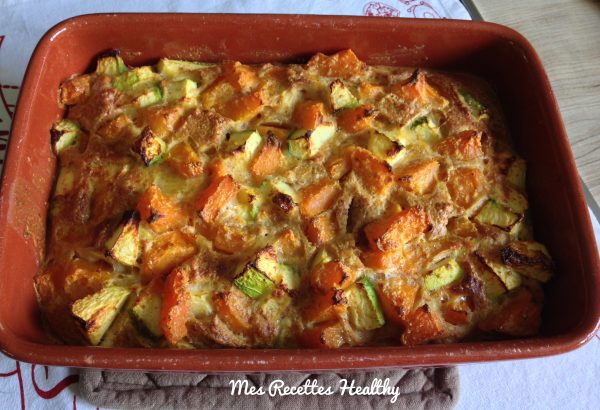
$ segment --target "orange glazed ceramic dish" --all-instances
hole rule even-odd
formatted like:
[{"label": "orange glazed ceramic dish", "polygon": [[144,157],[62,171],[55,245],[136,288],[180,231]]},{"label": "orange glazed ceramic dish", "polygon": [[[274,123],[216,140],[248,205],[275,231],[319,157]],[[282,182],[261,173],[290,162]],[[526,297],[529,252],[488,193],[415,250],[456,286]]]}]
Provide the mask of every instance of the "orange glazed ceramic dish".
[{"label": "orange glazed ceramic dish", "polygon": [[51,130],[52,146],[59,160],[57,183],[50,200],[47,254],[43,270],[34,278],[37,295],[48,328],[65,343],[110,346],[171,347],[325,347],[438,343],[466,340],[529,336],[538,333],[543,299],[542,285],[552,277],[553,262],[545,247],[533,239],[525,185],[526,162],[513,152],[495,96],[485,83],[473,77],[421,69],[365,65],[349,49],[330,56],[316,54],[304,65],[246,65],[236,62],[213,64],[163,59],[155,66],[127,67],[116,51],[98,58],[96,72],[66,79],[59,89],[59,99],[68,112]]}]

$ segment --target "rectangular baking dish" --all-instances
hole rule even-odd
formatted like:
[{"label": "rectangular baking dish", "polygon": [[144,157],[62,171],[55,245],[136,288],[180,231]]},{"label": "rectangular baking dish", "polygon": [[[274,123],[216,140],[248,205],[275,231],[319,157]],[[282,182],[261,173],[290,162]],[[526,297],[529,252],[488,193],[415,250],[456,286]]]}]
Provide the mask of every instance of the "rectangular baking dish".
[{"label": "rectangular baking dish", "polygon": [[[0,345],[3,352],[19,360],[43,364],[98,368],[217,372],[296,371],[424,366],[545,356],[570,351],[592,338],[600,318],[600,276],[598,255],[586,205],[565,130],[550,85],[536,52],[520,34],[503,26],[482,22],[290,15],[119,14],[100,14],[75,17],[56,25],[40,40],[28,67],[14,119],[0,193]],[[529,162],[528,189],[538,239],[547,244],[557,263],[557,274],[546,288],[547,299],[541,336],[527,339],[438,345],[352,348],[333,350],[296,349],[292,350],[176,350],[109,348],[56,345],[46,336],[40,322],[32,281],[43,257],[48,196],[53,184],[55,160],[50,148],[49,127],[63,114],[56,101],[59,83],[72,74],[88,70],[99,52],[117,47],[128,64],[155,63],[159,57],[207,61],[238,60],[246,63],[303,61],[316,52],[332,52],[350,47],[367,63],[460,70],[483,77],[493,85],[499,94],[517,150]]]}]

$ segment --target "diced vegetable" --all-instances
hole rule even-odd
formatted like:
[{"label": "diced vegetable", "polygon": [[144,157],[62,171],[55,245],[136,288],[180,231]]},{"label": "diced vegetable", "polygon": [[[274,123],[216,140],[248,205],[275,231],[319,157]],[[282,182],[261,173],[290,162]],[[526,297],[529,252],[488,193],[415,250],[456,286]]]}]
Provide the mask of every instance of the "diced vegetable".
[{"label": "diced vegetable", "polygon": [[188,288],[189,282],[189,271],[184,268],[179,268],[172,271],[167,278],[164,287],[162,303],[160,315],[160,324],[166,340],[172,345],[177,343],[187,336],[187,329],[186,325],[189,315],[190,293]]},{"label": "diced vegetable", "polygon": [[499,203],[503,205],[513,212],[517,214],[521,215],[527,210],[528,206],[528,202],[526,197],[521,193],[515,189],[507,185],[496,185],[491,195],[494,200]]},{"label": "diced vegetable", "polygon": [[324,292],[340,289],[345,289],[354,283],[356,273],[352,270],[338,261],[330,261],[316,265],[310,272],[309,275],[311,285],[318,290]]},{"label": "diced vegetable", "polygon": [[177,172],[181,176],[185,178],[193,178],[202,175],[203,171],[203,165],[201,159],[188,142],[184,141],[175,145],[167,154],[166,160],[167,164]]},{"label": "diced vegetable", "polygon": [[328,173],[332,179],[339,180],[344,176],[351,171],[352,167],[349,155],[345,155],[345,152],[341,156],[333,157],[329,159],[325,165]]},{"label": "diced vegetable", "polygon": [[179,105],[172,105],[168,106],[158,105],[146,108],[140,112],[138,119],[146,123],[152,132],[153,134],[166,141],[170,141],[184,113],[183,107]]},{"label": "diced vegetable", "polygon": [[464,272],[460,265],[452,257],[450,259],[441,264],[430,272],[425,278],[424,285],[425,290],[432,292],[437,290],[458,280],[463,276]]},{"label": "diced vegetable", "polygon": [[141,108],[147,107],[154,104],[159,103],[162,99],[162,94],[159,88],[154,86],[148,88],[134,100],[135,104]]},{"label": "diced vegetable", "polygon": [[244,152],[246,159],[252,158],[257,151],[262,141],[261,135],[257,131],[251,130],[246,131],[235,132],[228,135],[228,138],[226,146],[226,151],[240,151]]},{"label": "diced vegetable", "polygon": [[307,187],[302,190],[302,200],[300,203],[300,212],[304,217],[311,218],[331,208],[337,199],[340,193],[340,188],[336,182],[328,179],[323,179],[320,181]]},{"label": "diced vegetable", "polygon": [[115,76],[122,73],[126,72],[128,70],[127,67],[123,61],[118,50],[114,50],[101,57],[97,60],[96,73],[105,75],[110,76]]},{"label": "diced vegetable", "polygon": [[80,75],[69,79],[63,82],[60,87],[59,94],[60,103],[66,105],[73,105],[85,102],[90,95],[91,83],[91,75]]},{"label": "diced vegetable", "polygon": [[307,323],[321,323],[340,319],[347,311],[348,306],[346,298],[342,290],[331,290],[325,293],[319,292],[314,292],[309,302],[306,306],[302,313],[302,316]]},{"label": "diced vegetable", "polygon": [[271,135],[268,135],[265,142],[256,156],[255,156],[250,165],[250,171],[255,180],[262,181],[267,176],[276,174],[280,169],[282,167],[284,158],[281,149],[281,143],[277,138]]},{"label": "diced vegetable", "polygon": [[53,125],[51,132],[51,143],[54,153],[59,154],[69,148],[77,146],[81,135],[81,131],[79,126],[76,122],[66,119],[62,119]]},{"label": "diced vegetable", "polygon": [[505,230],[509,230],[519,221],[520,217],[517,215],[511,212],[493,200],[488,200],[484,206],[479,211],[475,217],[476,221],[481,224],[491,225]]},{"label": "diced vegetable", "polygon": [[413,239],[428,228],[428,219],[427,214],[423,209],[414,207],[405,209],[388,217],[385,217],[369,224],[365,228],[365,232],[370,245],[373,250],[387,251],[399,248],[403,244]]},{"label": "diced vegetable", "polygon": [[439,128],[439,124],[434,115],[431,113],[427,115],[420,116],[411,122],[403,130],[418,141],[423,141],[431,144],[437,142],[441,137]]},{"label": "diced vegetable", "polygon": [[288,139],[288,149],[291,155],[299,159],[304,159],[311,158],[317,155],[321,147],[335,135],[335,126],[332,124],[322,124],[311,130],[303,129],[299,129],[291,133]]},{"label": "diced vegetable", "polygon": [[251,331],[252,327],[250,323],[251,307],[249,299],[241,292],[234,287],[232,291],[222,292],[217,292],[213,293],[212,299],[215,310],[217,314],[229,327],[234,332],[240,334],[245,334]]},{"label": "diced vegetable", "polygon": [[393,178],[389,164],[377,158],[367,150],[360,148],[354,148],[350,155],[353,170],[359,177],[362,181],[365,187],[370,191],[380,195],[385,195],[393,183]]},{"label": "diced vegetable", "polygon": [[75,301],[71,307],[71,311],[75,319],[80,326],[87,340],[93,345],[98,345],[106,332],[118,314],[130,293],[129,289],[117,286],[108,286],[98,292]]},{"label": "diced vegetable", "polygon": [[455,159],[463,161],[468,161],[480,158],[484,155],[481,143],[481,135],[479,132],[472,130],[466,130],[468,131],[463,131],[456,135],[446,138],[435,147],[440,154],[448,155]]},{"label": "diced vegetable", "polygon": [[384,270],[392,268],[399,264],[399,260],[403,257],[402,253],[400,249],[396,249],[388,251],[385,251],[369,249],[361,252],[360,257],[361,260],[365,266],[375,270]]},{"label": "diced vegetable", "polygon": [[215,178],[208,187],[201,192],[196,201],[196,208],[205,222],[209,223],[215,220],[220,210],[224,206],[236,195],[239,190],[239,186],[230,175]]},{"label": "diced vegetable", "polygon": [[191,72],[197,70],[208,67],[214,66],[214,64],[206,63],[192,62],[188,61],[167,59],[163,58],[159,62],[157,66],[158,72],[168,77],[172,78],[176,78],[187,75]]},{"label": "diced vegetable", "polygon": [[401,338],[402,342],[406,345],[416,345],[425,343],[434,339],[442,334],[442,328],[438,318],[434,316],[427,305],[423,305],[415,310],[409,317],[406,326],[406,328]]},{"label": "diced vegetable", "polygon": [[247,264],[244,269],[234,280],[234,284],[243,292],[247,295],[253,298],[259,298],[264,295],[270,293],[274,287],[273,281],[269,278],[266,275],[250,264]]},{"label": "diced vegetable", "polygon": [[419,195],[430,193],[433,189],[437,181],[437,176],[440,166],[438,161],[432,159],[407,166],[401,170],[396,174],[400,186]]},{"label": "diced vegetable", "polygon": [[311,269],[313,269],[318,266],[318,265],[327,263],[333,260],[331,256],[325,248],[320,248],[315,254],[311,263]]},{"label": "diced vegetable", "polygon": [[147,66],[138,67],[123,73],[115,77],[113,81],[113,87],[121,91],[131,91],[134,89],[138,89],[142,87],[148,87],[148,83],[157,81],[160,77],[155,73],[153,72],[151,67]]},{"label": "diced vegetable", "polygon": [[463,208],[467,209],[476,203],[483,194],[485,187],[485,178],[483,174],[479,169],[473,168],[460,168],[451,173],[447,186],[450,195],[455,204]]},{"label": "diced vegetable", "polygon": [[349,287],[345,293],[348,300],[348,310],[350,322],[355,329],[362,330],[372,330],[380,327],[385,324],[385,320],[383,310],[381,306],[373,284],[367,277],[362,277],[353,286]]},{"label": "diced vegetable", "polygon": [[141,275],[144,282],[148,282],[156,277],[167,273],[182,263],[196,253],[196,247],[194,239],[176,230],[163,233],[154,239],[150,248],[145,251],[143,257],[142,262]]},{"label": "diced vegetable", "polygon": [[506,265],[500,261],[490,255],[480,255],[480,260],[485,263],[490,270],[499,278],[504,285],[507,290],[511,290],[520,286],[522,282],[521,276],[510,267]]},{"label": "diced vegetable", "polygon": [[349,79],[361,73],[365,67],[365,63],[359,60],[352,50],[347,49],[338,52],[330,56],[327,56],[321,53],[317,53],[310,59],[307,65],[310,68],[315,70],[322,75],[328,77],[340,77],[344,79]]},{"label": "diced vegetable", "polygon": [[387,162],[391,167],[395,167],[400,161],[404,155],[404,146],[395,141],[393,141],[386,136],[372,129],[369,140],[368,149],[378,158]]},{"label": "diced vegetable", "polygon": [[303,346],[311,348],[338,348],[344,345],[345,341],[345,331],[342,324],[338,321],[320,323],[310,328],[305,329],[300,336],[300,342]]},{"label": "diced vegetable", "polygon": [[192,99],[197,95],[197,91],[198,87],[196,82],[187,78],[179,81],[167,82],[167,86],[163,88],[163,94],[165,97],[165,101],[170,102],[175,102],[183,100],[186,101],[193,102]]},{"label": "diced vegetable", "polygon": [[502,248],[500,252],[502,261],[505,265],[509,266],[521,274],[532,278],[544,283],[548,281],[552,276],[553,263],[545,246],[536,242],[514,241]]},{"label": "diced vegetable", "polygon": [[154,231],[159,233],[179,227],[186,223],[187,217],[181,208],[173,202],[170,198],[163,194],[156,185],[152,185],[141,197],[136,208],[142,220],[147,222]]},{"label": "diced vegetable", "polygon": [[140,327],[143,333],[156,339],[163,336],[163,331],[160,323],[162,302],[162,296],[164,284],[163,279],[159,277],[151,281],[140,293],[130,309],[129,312],[133,319],[135,324]]},{"label": "diced vegetable", "polygon": [[330,102],[333,109],[336,110],[347,108],[353,108],[358,105],[358,101],[346,85],[340,80],[335,80],[329,85],[330,91]]},{"label": "diced vegetable", "polygon": [[221,111],[223,115],[236,121],[247,121],[253,118],[261,111],[263,104],[261,97],[259,93],[254,93],[250,94],[244,95],[234,97],[225,103],[223,108]]},{"label": "diced vegetable", "polygon": [[338,127],[344,131],[351,133],[356,133],[365,130],[371,125],[376,113],[374,107],[370,103],[353,108],[349,108],[342,112],[338,118]]},{"label": "diced vegetable", "polygon": [[309,100],[300,102],[295,108],[292,117],[292,122],[300,128],[308,130],[316,130],[318,126],[323,123],[325,116],[325,108],[323,102],[311,101]]},{"label": "diced vegetable", "polygon": [[479,323],[479,327],[484,331],[502,333],[517,337],[530,336],[538,333],[541,321],[541,306],[533,300],[532,293],[523,288],[519,288],[508,295],[500,307]]},{"label": "diced vegetable", "polygon": [[133,151],[138,154],[146,166],[150,166],[155,164],[162,160],[163,156],[166,151],[166,145],[164,141],[153,134],[149,128],[145,128],[139,138],[132,147]]},{"label": "diced vegetable", "polygon": [[129,211],[124,214],[120,224],[106,243],[106,253],[118,262],[124,265],[131,266],[137,266],[137,261],[141,251],[138,231],[139,227],[140,217],[136,211]]}]

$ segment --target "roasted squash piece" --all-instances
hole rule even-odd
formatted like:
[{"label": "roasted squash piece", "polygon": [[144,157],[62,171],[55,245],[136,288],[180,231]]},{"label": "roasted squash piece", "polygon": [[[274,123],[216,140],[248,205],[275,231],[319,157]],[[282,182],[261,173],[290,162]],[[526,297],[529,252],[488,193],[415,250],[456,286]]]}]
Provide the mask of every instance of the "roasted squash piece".
[{"label": "roasted squash piece", "polygon": [[140,126],[146,126],[158,137],[170,141],[171,138],[178,126],[183,114],[183,110],[181,106],[176,105],[172,106],[162,106],[152,106],[145,109],[141,112],[137,121]]},{"label": "roasted squash piece", "polygon": [[305,329],[299,336],[299,340],[302,345],[309,348],[339,348],[345,344],[345,331],[340,321],[331,321],[318,324],[313,327]]},{"label": "roasted squash piece", "polygon": [[511,336],[519,337],[535,335],[539,330],[541,319],[541,306],[534,300],[530,291],[524,288],[519,288],[509,294],[499,308],[479,323],[479,326],[483,331],[507,334]]},{"label": "roasted squash piece", "polygon": [[367,150],[361,148],[357,148],[352,150],[350,158],[351,158],[352,168],[362,181],[366,189],[379,195],[385,195],[393,183],[393,177],[389,165],[384,161],[377,158]]},{"label": "roasted squash piece", "polygon": [[351,269],[340,262],[341,261],[330,261],[325,263],[319,264],[312,269],[309,274],[310,282],[313,287],[318,290],[325,293],[335,290],[348,288],[354,281],[356,277],[356,273]]},{"label": "roasted squash piece", "polygon": [[447,184],[448,191],[453,201],[459,206],[466,209],[473,205],[483,194],[485,190],[485,179],[483,174],[479,169],[473,168],[459,168],[452,173]]},{"label": "roasted squash piece", "polygon": [[153,134],[147,126],[142,132],[142,133],[132,146],[132,150],[139,156],[146,166],[150,166],[160,161],[163,157],[166,151],[166,145],[164,141]]},{"label": "roasted squash piece", "polygon": [[340,188],[336,182],[328,179],[323,179],[320,181],[307,187],[302,190],[302,200],[300,203],[300,212],[304,217],[311,218],[331,208],[337,199],[340,193]]},{"label": "roasted squash piece", "polygon": [[201,192],[196,200],[196,208],[200,213],[200,215],[205,222],[210,223],[214,221],[222,207],[226,205],[237,193],[239,190],[239,185],[235,182],[231,176],[227,175],[226,176],[218,177],[213,180],[208,187]]},{"label": "roasted squash piece", "polygon": [[103,137],[107,142],[112,143],[123,141],[131,141],[135,139],[135,128],[132,120],[126,114],[121,114],[107,121],[97,130],[97,134]]},{"label": "roasted squash piece", "polygon": [[310,59],[307,65],[309,68],[314,69],[320,74],[327,77],[339,77],[345,79],[349,79],[361,73],[365,67],[365,63],[359,60],[352,50],[343,50],[330,56],[327,56],[319,52]]},{"label": "roasted squash piece", "polygon": [[438,93],[438,92],[427,80],[426,75],[421,69],[416,69],[408,80],[391,85],[391,91],[408,101],[416,99],[428,103],[440,108],[443,108],[448,105],[448,101]]},{"label": "roasted squash piece", "polygon": [[365,227],[365,233],[370,245],[373,250],[387,251],[397,249],[403,244],[413,239],[419,234],[426,231],[429,225],[427,214],[422,208],[408,208],[390,216],[380,219],[371,223]]},{"label": "roasted squash piece", "polygon": [[262,181],[267,176],[276,174],[283,167],[284,158],[281,149],[281,143],[277,138],[270,134],[268,134],[262,147],[256,156],[255,156],[250,165],[250,171],[255,180]]},{"label": "roasted squash piece", "polygon": [[435,160],[426,160],[428,161],[421,162],[407,166],[398,172],[397,175],[398,181],[400,186],[419,195],[423,195],[431,192],[435,185],[439,168],[439,163]]},{"label": "roasted squash piece", "polygon": [[243,334],[247,334],[253,329],[250,322],[251,310],[251,301],[246,295],[236,288],[232,288],[232,291],[220,292],[215,292],[212,297],[213,305],[217,315],[236,333]]},{"label": "roasted squash piece", "polygon": [[407,321],[405,330],[401,337],[402,343],[406,345],[416,345],[423,344],[436,338],[442,334],[443,330],[438,318],[432,313],[427,305],[423,305],[410,314]]},{"label": "roasted squash piece", "polygon": [[321,323],[339,319],[347,310],[347,301],[342,290],[331,290],[325,293],[317,292],[312,294],[308,305],[302,310],[302,316],[305,321],[312,323]]},{"label": "roasted squash piece", "polygon": [[343,130],[349,133],[356,133],[365,130],[371,125],[376,113],[374,107],[368,103],[357,107],[347,109],[340,114],[338,118],[338,127]]},{"label": "roasted squash piece", "polygon": [[187,328],[186,324],[188,320],[189,312],[190,293],[188,288],[189,282],[189,273],[188,269],[182,267],[172,271],[167,278],[164,286],[162,303],[160,315],[160,325],[166,339],[172,346],[187,336]]},{"label": "roasted squash piece", "polygon": [[223,66],[223,79],[233,86],[238,92],[247,92],[257,87],[259,83],[259,78],[254,68],[248,65],[243,64],[239,62],[233,62],[225,62]]},{"label": "roasted squash piece", "polygon": [[71,309],[74,318],[79,324],[84,335],[91,345],[95,345],[99,344],[103,336],[110,326],[120,311],[131,291],[126,288],[118,286],[108,286],[96,293],[87,296],[74,302]]},{"label": "roasted squash piece", "polygon": [[519,273],[537,280],[544,283],[550,280],[552,276],[553,267],[553,263],[545,246],[537,242],[517,241],[512,241],[500,250],[502,262],[506,265],[511,267]]},{"label": "roasted squash piece", "polygon": [[322,124],[326,115],[325,108],[323,102],[309,100],[307,101],[303,101],[297,104],[292,115],[292,122],[300,128],[310,130],[314,130],[321,124]]},{"label": "roasted squash piece", "polygon": [[110,268],[100,263],[94,263],[81,259],[75,259],[69,263],[65,270],[63,286],[64,292],[68,299],[74,301],[82,298],[99,291],[109,282],[112,277],[112,273]]},{"label": "roasted squash piece", "polygon": [[181,176],[185,178],[193,178],[202,175],[203,169],[203,164],[199,156],[187,141],[180,142],[171,148],[167,155],[166,160],[167,164]]},{"label": "roasted squash piece", "polygon": [[224,116],[237,121],[248,121],[257,115],[261,110],[263,106],[263,103],[259,93],[254,93],[250,94],[235,97],[225,103],[223,107],[220,111]]},{"label": "roasted squash piece", "polygon": [[182,263],[196,253],[196,246],[194,240],[179,231],[175,230],[164,233],[156,237],[152,243],[150,248],[145,251],[142,261],[141,274],[143,281],[147,282],[160,275],[166,274],[174,268]]},{"label": "roasted squash piece", "polygon": [[397,266],[398,266],[399,262],[403,255],[401,250],[395,250],[385,251],[368,249],[361,252],[360,254],[360,258],[362,262],[365,266],[375,270],[383,270]]},{"label": "roasted squash piece", "polygon": [[479,132],[472,130],[467,130],[450,137],[446,138],[437,144],[436,148],[439,153],[443,155],[447,155],[455,159],[462,161],[469,161],[480,158],[484,155],[481,143],[481,135]]},{"label": "roasted squash piece", "polygon": [[149,225],[155,232],[160,233],[180,227],[185,224],[187,220],[187,216],[179,206],[171,200],[168,196],[164,195],[158,186],[152,184],[141,197],[136,207],[141,219],[149,224]]},{"label": "roasted squash piece", "polygon": [[115,230],[105,245],[107,255],[111,257],[121,264],[129,266],[136,266],[141,251],[139,235],[139,228],[140,216],[137,211],[129,211],[124,213],[121,224]]}]

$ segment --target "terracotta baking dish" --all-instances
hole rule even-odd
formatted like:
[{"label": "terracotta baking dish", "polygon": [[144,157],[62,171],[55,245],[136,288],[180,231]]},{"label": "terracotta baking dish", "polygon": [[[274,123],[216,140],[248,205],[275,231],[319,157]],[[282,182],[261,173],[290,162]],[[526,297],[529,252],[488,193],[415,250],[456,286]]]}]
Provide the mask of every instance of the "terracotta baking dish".
[{"label": "terracotta baking dish", "polygon": [[[558,108],[538,55],[521,35],[505,27],[484,22],[284,15],[121,14],[78,16],[54,26],[40,41],[29,64],[15,116],[1,188],[0,205],[0,344],[4,352],[20,360],[42,364],[105,368],[211,372],[358,369],[362,368],[426,366],[553,355],[580,347],[593,336],[600,317],[600,271],[597,250],[582,190]],[[153,63],[160,57],[210,61],[236,59],[246,63],[303,61],[317,51],[330,52],[350,47],[367,63],[441,68],[466,71],[486,78],[498,90],[517,149],[529,163],[528,186],[538,239],[547,244],[556,261],[558,273],[547,287],[547,299],[541,336],[528,339],[409,347],[355,348],[332,350],[195,350],[113,349],[53,344],[42,329],[31,280],[43,256],[48,195],[53,184],[55,161],[49,145],[49,127],[62,113],[57,103],[58,84],[71,74],[87,71],[97,54],[109,48],[119,48],[127,64]]]}]

